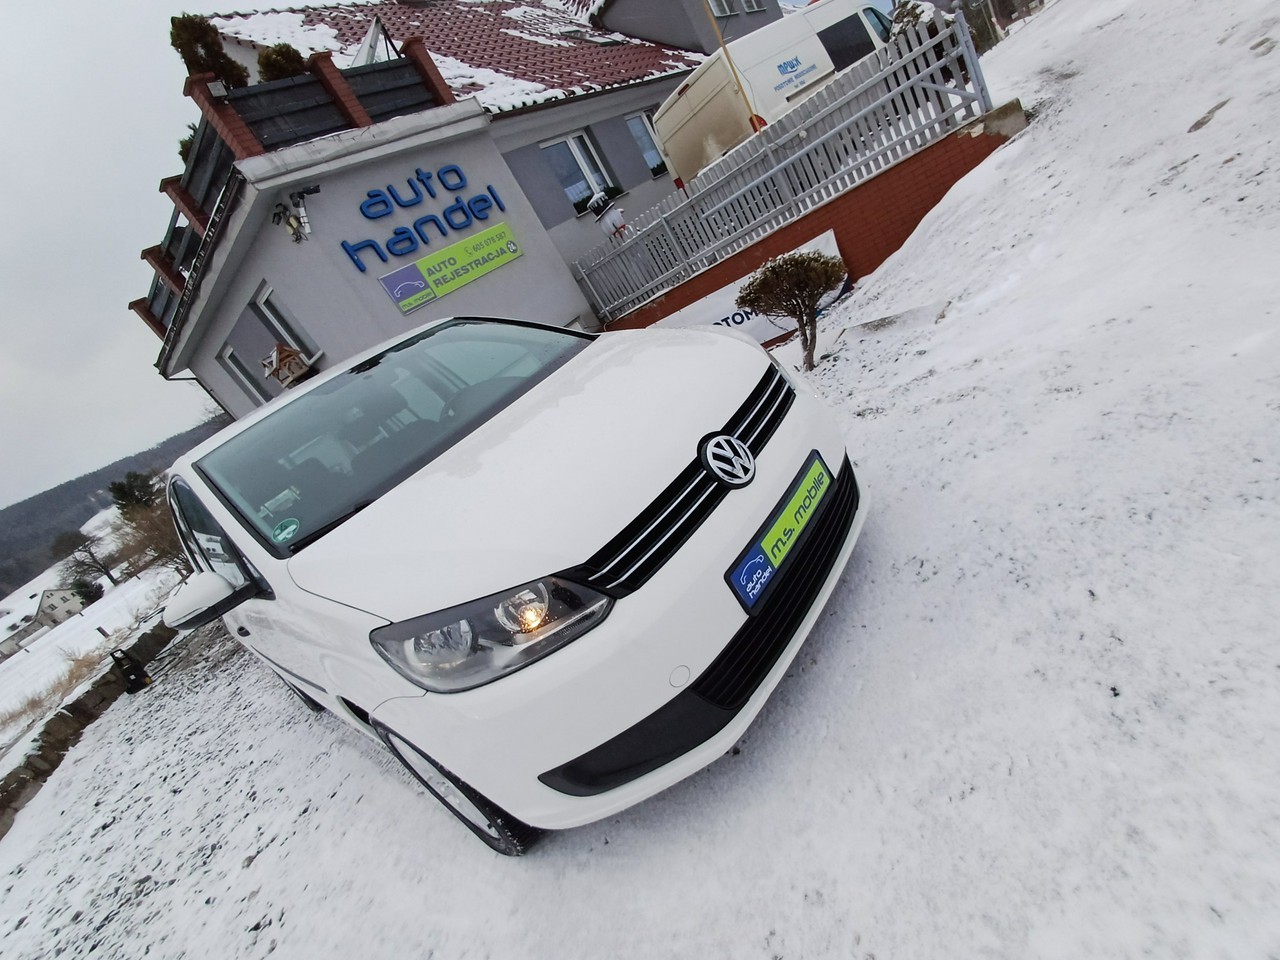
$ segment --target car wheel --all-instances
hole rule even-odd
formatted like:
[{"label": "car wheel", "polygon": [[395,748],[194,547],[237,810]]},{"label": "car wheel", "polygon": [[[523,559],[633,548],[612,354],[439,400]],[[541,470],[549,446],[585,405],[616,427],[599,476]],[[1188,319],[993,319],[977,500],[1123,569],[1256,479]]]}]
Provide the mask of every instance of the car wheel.
[{"label": "car wheel", "polygon": [[544,831],[524,823],[494,804],[399,735],[379,725],[376,729],[393,754],[433,795],[477,836],[494,850],[506,856],[520,856],[527,852],[543,835]]}]

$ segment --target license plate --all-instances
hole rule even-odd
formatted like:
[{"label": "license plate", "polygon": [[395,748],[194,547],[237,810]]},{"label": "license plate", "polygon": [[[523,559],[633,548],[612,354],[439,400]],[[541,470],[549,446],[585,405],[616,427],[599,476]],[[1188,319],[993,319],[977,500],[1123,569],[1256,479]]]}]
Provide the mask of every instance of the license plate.
[{"label": "license plate", "polygon": [[833,479],[822,457],[815,450],[788,492],[739,558],[737,562],[726,574],[726,580],[745,609],[751,613],[770,591],[770,587],[783,570],[787,559],[817,512],[819,505],[832,485]]}]

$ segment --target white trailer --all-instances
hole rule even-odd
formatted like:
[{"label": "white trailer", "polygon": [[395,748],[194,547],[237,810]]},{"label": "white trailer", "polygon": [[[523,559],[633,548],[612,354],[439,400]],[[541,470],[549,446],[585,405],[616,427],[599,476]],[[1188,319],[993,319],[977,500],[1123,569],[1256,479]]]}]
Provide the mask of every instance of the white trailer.
[{"label": "white trailer", "polygon": [[673,176],[678,186],[811,94],[836,75],[888,43],[893,23],[879,10],[862,0],[818,0],[796,12],[727,44],[728,59],[723,48],[710,55],[657,110],[652,121]]}]

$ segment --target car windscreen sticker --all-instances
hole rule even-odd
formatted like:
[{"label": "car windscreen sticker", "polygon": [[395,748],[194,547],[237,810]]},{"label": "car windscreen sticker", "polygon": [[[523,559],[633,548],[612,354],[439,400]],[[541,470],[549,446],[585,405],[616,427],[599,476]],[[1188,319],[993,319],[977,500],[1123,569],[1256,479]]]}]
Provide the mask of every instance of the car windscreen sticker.
[{"label": "car windscreen sticker", "polygon": [[272,539],[278,543],[285,543],[294,537],[299,531],[301,524],[296,518],[287,518],[276,525],[272,531]]},{"label": "car windscreen sticker", "polygon": [[831,485],[830,473],[820,456],[815,451],[807,468],[801,474],[788,495],[727,576],[730,585],[748,611],[757,604],[813,517]]}]

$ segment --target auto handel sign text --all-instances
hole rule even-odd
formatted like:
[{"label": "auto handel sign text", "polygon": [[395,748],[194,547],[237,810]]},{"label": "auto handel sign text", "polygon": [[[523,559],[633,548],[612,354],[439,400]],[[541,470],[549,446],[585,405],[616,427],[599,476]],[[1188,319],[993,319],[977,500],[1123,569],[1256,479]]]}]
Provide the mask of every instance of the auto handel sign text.
[{"label": "auto handel sign text", "polygon": [[[467,198],[468,181],[460,166],[449,163],[432,172],[417,168],[402,188],[394,184],[368,191],[359,208],[365,219],[377,220],[407,209],[418,215],[411,226],[397,225],[383,244],[373,239],[341,242],[344,251],[361,272],[368,270],[362,257],[376,256],[383,263],[391,262],[388,255],[401,258],[418,253],[435,241],[474,227],[489,219],[494,209],[505,213],[506,207],[492,184]],[[403,315],[497,269],[523,253],[509,226],[502,222],[435,251],[378,278]],[[436,200],[437,211],[422,213],[422,206]],[[449,198],[452,202],[440,207]]]}]

